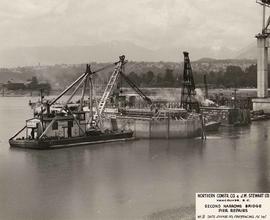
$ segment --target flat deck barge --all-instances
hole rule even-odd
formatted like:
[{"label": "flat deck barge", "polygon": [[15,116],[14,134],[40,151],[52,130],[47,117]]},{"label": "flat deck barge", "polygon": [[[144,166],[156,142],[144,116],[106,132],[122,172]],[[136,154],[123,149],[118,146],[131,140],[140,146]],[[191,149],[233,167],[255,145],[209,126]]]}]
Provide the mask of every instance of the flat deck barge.
[{"label": "flat deck barge", "polygon": [[40,149],[50,149],[59,148],[70,147],[86,145],[104,143],[119,141],[123,141],[132,140],[133,138],[133,133],[132,131],[128,131],[126,132],[121,132],[103,133],[91,134],[79,137],[63,138],[58,138],[32,139],[11,139],[10,138],[9,143],[11,147],[23,148]]}]

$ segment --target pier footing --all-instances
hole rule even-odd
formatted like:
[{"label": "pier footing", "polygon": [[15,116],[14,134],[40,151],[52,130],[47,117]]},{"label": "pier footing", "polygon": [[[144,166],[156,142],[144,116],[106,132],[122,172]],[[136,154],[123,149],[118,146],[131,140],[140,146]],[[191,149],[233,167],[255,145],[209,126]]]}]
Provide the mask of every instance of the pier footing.
[{"label": "pier footing", "polygon": [[267,113],[270,114],[270,98],[254,98],[253,100],[252,98],[253,106],[253,110],[255,111],[262,110],[265,112],[263,113]]}]

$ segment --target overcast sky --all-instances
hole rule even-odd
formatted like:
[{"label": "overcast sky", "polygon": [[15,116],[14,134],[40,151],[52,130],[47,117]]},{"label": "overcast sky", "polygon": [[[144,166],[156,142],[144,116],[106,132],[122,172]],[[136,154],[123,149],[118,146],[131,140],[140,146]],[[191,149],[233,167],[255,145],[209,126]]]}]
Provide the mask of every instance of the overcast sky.
[{"label": "overcast sky", "polygon": [[59,46],[82,45],[91,45],[103,42],[115,40],[123,40],[130,41],[138,45],[152,49],[156,49],[162,47],[175,47],[183,45],[199,47],[206,46],[214,48],[227,47],[231,49],[238,50],[246,46],[255,41],[254,36],[260,31],[261,23],[261,8],[254,0],[144,0],[0,0],[0,49],[8,47],[21,46]]}]

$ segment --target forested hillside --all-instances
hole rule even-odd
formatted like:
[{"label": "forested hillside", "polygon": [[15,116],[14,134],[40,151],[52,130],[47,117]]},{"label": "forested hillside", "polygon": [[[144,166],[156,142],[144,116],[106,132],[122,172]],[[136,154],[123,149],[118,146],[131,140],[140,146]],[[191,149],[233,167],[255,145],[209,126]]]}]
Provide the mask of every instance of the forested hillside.
[{"label": "forested hillside", "polygon": [[[211,87],[256,87],[256,67],[255,60],[218,60],[206,58],[192,62],[192,65],[195,81],[199,87],[203,82],[203,74],[207,75],[207,80]],[[77,77],[85,71],[85,64],[76,64],[72,65],[62,64],[63,65],[40,66],[33,66],[13,68],[4,68],[0,69],[0,83],[4,84],[8,82],[25,82],[35,76],[36,76],[39,81],[49,83],[54,90],[58,90],[65,87]],[[145,87],[181,87],[182,81],[183,63],[167,62],[127,62],[125,72],[138,86]],[[113,69],[113,67],[95,75],[94,79],[96,84],[103,85],[107,83],[110,74]],[[109,64],[110,63],[91,63],[91,67],[93,71]]]}]

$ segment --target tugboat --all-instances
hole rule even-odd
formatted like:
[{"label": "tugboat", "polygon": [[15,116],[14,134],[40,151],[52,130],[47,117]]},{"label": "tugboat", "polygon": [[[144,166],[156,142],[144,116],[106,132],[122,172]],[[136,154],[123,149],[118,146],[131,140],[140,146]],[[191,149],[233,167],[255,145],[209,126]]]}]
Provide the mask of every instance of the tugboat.
[{"label": "tugboat", "polygon": [[[51,101],[44,101],[43,96],[41,98],[41,108],[39,112],[35,112],[33,118],[26,120],[26,125],[12,137],[8,140],[11,147],[39,149],[47,149],[67,147],[110,142],[116,141],[133,140],[133,131],[129,130],[104,130],[102,124],[102,114],[104,110],[105,104],[112,90],[111,82],[109,82],[99,103],[96,107],[94,113],[92,100],[93,92],[92,75],[112,66],[110,65],[92,72],[89,65],[86,66],[86,71],[70,85],[57,97]],[[124,64],[128,61],[125,61],[125,56],[119,56],[120,60],[112,65],[116,65],[111,77],[114,81],[122,70],[123,72]],[[54,108],[58,100],[75,86],[76,87],[66,102],[59,108]],[[71,104],[71,100],[80,88],[82,87],[81,99],[77,105]],[[88,105],[87,107],[88,111],[84,111],[85,103],[84,97],[88,87],[89,92]]]}]

